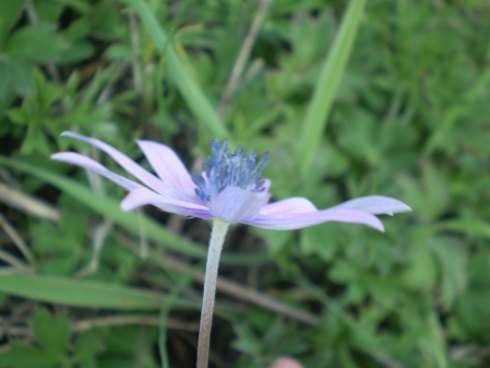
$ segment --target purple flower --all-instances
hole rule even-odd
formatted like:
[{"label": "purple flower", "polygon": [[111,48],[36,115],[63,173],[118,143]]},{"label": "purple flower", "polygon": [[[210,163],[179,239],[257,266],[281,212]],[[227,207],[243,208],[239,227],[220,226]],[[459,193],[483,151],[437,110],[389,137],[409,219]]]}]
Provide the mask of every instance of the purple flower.
[{"label": "purple flower", "polygon": [[220,144],[217,140],[213,140],[211,154],[205,163],[201,175],[191,176],[179,158],[171,148],[153,141],[141,140],[137,143],[156,174],[151,173],[122,153],[111,146],[99,140],[71,132],[66,132],[61,135],[70,137],[86,142],[108,154],[124,169],[138,181],[131,180],[113,172],[89,157],[73,152],[63,152],[52,155],[53,159],[74,164],[99,174],[130,191],[121,204],[121,208],[126,211],[150,204],[167,212],[206,219],[220,219],[227,223],[241,223],[266,229],[283,230],[294,230],[330,221],[365,224],[383,232],[383,225],[375,215],[396,213],[410,211],[410,207],[396,199],[383,196],[368,196],[351,200],[327,209],[319,210],[306,198],[294,197],[270,203],[270,181],[262,178],[262,173],[268,163],[267,154],[259,158],[252,151],[244,152],[240,146],[235,153],[230,152],[226,141]]},{"label": "purple flower", "polygon": [[138,181],[134,181],[113,172],[87,156],[72,152],[63,152],[52,155],[53,159],[75,164],[97,173],[125,188],[129,192],[120,205],[123,210],[128,211],[144,205],[150,204],[168,212],[206,219],[213,219],[213,228],[209,245],[206,267],[197,357],[197,367],[204,368],[208,366],[208,357],[219,261],[228,226],[233,223],[240,223],[267,229],[284,230],[298,229],[330,221],[364,224],[382,231],[384,226],[375,215],[410,211],[410,207],[397,199],[380,196],[369,196],[348,201],[329,209],[319,210],[306,198],[294,197],[269,204],[270,195],[269,191],[270,181],[261,177],[268,162],[267,153],[260,158],[252,151],[243,152],[241,145],[235,153],[231,153],[225,140],[222,144],[213,139],[211,154],[204,164],[203,171],[200,175],[191,176],[173,150],[166,146],[152,141],[137,141],[140,147],[156,174],[152,174],[119,151],[101,141],[71,132],[66,132],[62,135],[84,141],[105,152]]}]

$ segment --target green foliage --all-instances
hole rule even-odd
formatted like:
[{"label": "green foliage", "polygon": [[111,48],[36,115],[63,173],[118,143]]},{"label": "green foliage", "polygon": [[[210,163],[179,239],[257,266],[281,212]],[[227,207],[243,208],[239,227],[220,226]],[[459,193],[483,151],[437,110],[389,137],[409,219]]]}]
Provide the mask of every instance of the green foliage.
[{"label": "green foliage", "polygon": [[[190,277],[202,270],[210,228],[201,221],[184,221],[147,208],[146,213],[123,213],[118,206],[124,192],[99,178],[49,160],[51,153],[74,148],[117,171],[116,165],[104,155],[58,136],[63,130],[74,130],[106,140],[140,162],[142,156],[134,142],[138,138],[154,139],[174,147],[188,167],[197,170],[213,135],[272,155],[265,175],[272,179],[273,200],[306,195],[321,209],[353,197],[377,193],[399,197],[413,208],[412,214],[382,219],[387,229],[383,235],[366,228],[331,223],[296,232],[276,232],[234,228],[224,252],[220,274],[258,292],[258,306],[226,287],[218,294],[218,312],[213,333],[213,353],[224,366],[265,367],[280,355],[293,355],[308,367],[481,367],[489,365],[490,282],[487,275],[490,262],[490,200],[489,56],[486,35],[490,34],[490,5],[481,1],[272,1],[247,59],[242,64],[234,90],[226,87],[261,2],[183,0],[176,2],[141,0],[0,1],[0,210],[2,217],[0,292],[2,343],[0,367],[51,367],[192,366],[195,352],[193,327],[202,289]],[[76,329],[77,323],[118,316],[130,312],[140,322]],[[291,316],[259,303],[270,296],[295,311]],[[314,326],[303,323],[293,316],[307,312],[315,316]],[[57,223],[44,215],[46,206],[60,216]],[[12,209],[9,193],[17,193]]]},{"label": "green foliage", "polygon": [[[161,305],[163,295],[157,295],[146,291],[120,285],[93,281],[81,281],[73,280],[61,277],[43,276],[21,275],[0,275],[2,280],[1,291],[28,298],[36,299],[59,304],[74,306],[123,310],[141,310],[156,309]],[[194,307],[196,304],[190,301],[182,300],[174,300],[174,303],[182,307]]]},{"label": "green foliage", "polygon": [[265,316],[260,313],[255,313],[251,315],[251,324],[242,323],[235,328],[236,338],[232,347],[244,355],[236,367],[251,367],[255,368],[264,367],[271,363],[278,356],[302,354],[308,350],[307,340],[305,335],[299,332],[291,325],[280,319],[275,319]]},{"label": "green foliage", "polygon": [[2,366],[15,368],[16,367],[23,367],[27,368],[36,367],[45,367],[68,366],[67,352],[70,334],[69,322],[66,315],[51,316],[49,312],[45,309],[39,309],[34,312],[31,321],[31,326],[36,342],[36,346],[27,345],[20,342],[13,342],[11,350],[2,357]]}]

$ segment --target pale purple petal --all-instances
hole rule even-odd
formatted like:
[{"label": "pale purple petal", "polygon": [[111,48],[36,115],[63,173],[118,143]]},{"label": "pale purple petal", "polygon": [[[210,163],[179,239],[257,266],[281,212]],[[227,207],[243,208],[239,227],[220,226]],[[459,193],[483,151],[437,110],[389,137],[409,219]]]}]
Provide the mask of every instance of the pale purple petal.
[{"label": "pale purple petal", "polygon": [[315,206],[307,199],[302,197],[292,197],[287,199],[268,204],[261,209],[259,213],[261,215],[268,216],[266,215],[286,216],[297,213],[312,212],[317,210]]},{"label": "pale purple petal", "polygon": [[121,203],[121,209],[125,211],[129,211],[144,205],[152,205],[164,211],[187,216],[205,218],[210,218],[209,210],[204,206],[189,202],[183,201],[165,196],[152,191],[146,188],[143,187],[131,190]]},{"label": "pale purple petal", "polygon": [[196,186],[193,181],[189,173],[179,158],[171,148],[153,141],[141,140],[137,142],[140,148],[144,153],[146,158],[160,178],[164,181],[165,185],[175,192],[181,194],[190,200],[196,198],[195,193]]},{"label": "pale purple petal", "polygon": [[68,131],[63,133],[62,136],[66,136],[80,140],[90,144],[106,153],[112,158],[129,173],[138,179],[143,183],[155,191],[164,194],[169,193],[162,181],[132,160],[120,151],[105,143],[99,140]]},{"label": "pale purple petal", "polygon": [[404,203],[394,198],[383,196],[368,196],[350,200],[342,203],[331,208],[341,209],[339,208],[348,209],[352,209],[367,212],[373,214],[385,214],[392,215],[396,213],[412,211],[410,207]]},{"label": "pale purple petal", "polygon": [[141,187],[141,185],[130,180],[122,176],[117,174],[110,171],[105,167],[94,160],[86,156],[73,152],[61,152],[52,155],[51,158],[55,160],[69,163],[77,165],[94,172],[114,182],[127,190],[132,190]]},{"label": "pale purple petal", "polygon": [[369,226],[382,231],[385,229],[379,219],[373,215],[362,211],[347,209],[331,209],[299,213],[294,213],[287,216],[282,216],[278,213],[271,215],[258,215],[248,220],[243,222],[250,225],[266,229],[279,230],[292,230],[299,229],[331,221],[340,222],[361,224]]},{"label": "pale purple petal", "polygon": [[213,217],[219,218],[226,222],[231,223],[240,222],[245,219],[251,218],[256,215],[259,211],[269,200],[270,194],[266,192],[253,192],[237,187],[227,187],[209,202],[209,210]]}]

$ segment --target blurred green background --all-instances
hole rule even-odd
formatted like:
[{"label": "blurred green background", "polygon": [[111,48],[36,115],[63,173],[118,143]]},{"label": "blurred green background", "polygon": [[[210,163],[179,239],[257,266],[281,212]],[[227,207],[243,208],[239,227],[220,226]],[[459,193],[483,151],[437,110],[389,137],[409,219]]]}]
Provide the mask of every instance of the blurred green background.
[{"label": "blurred green background", "polygon": [[114,162],[86,146],[58,136],[67,129],[103,139],[139,161],[142,157],[134,142],[138,138],[152,139],[173,146],[191,170],[198,171],[213,135],[261,152],[270,151],[271,162],[264,175],[272,180],[274,199],[306,195],[321,209],[350,198],[372,194],[391,195],[411,205],[414,212],[383,220],[387,229],[383,235],[365,227],[330,223],[297,232],[260,231],[238,226],[232,229],[223,257],[211,352],[213,367],[265,367],[279,355],[294,356],[307,367],[490,367],[490,152],[490,4],[483,0],[258,1],[56,0],[0,0],[0,367],[192,367],[194,363],[204,264],[210,224],[199,220],[186,220],[150,209],[126,214],[117,207],[124,194],[120,188],[74,167],[49,161],[50,154],[69,148],[92,156],[117,172]]}]

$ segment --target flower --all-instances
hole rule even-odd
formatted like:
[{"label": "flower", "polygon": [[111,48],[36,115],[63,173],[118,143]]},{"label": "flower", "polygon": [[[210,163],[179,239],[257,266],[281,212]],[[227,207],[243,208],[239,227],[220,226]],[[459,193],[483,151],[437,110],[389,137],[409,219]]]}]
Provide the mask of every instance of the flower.
[{"label": "flower", "polygon": [[[129,192],[120,205],[123,210],[128,211],[144,205],[150,204],[168,212],[206,219],[213,219],[213,225],[207,258],[197,356],[197,367],[204,368],[208,366],[208,357],[219,261],[228,226],[233,223],[241,223],[267,229],[284,230],[298,229],[330,221],[364,224],[382,231],[384,226],[375,215],[410,211],[410,207],[397,199],[381,196],[369,196],[348,201],[329,209],[319,210],[306,198],[294,197],[270,203],[270,181],[261,177],[268,162],[268,154],[263,155],[260,160],[253,151],[244,152],[241,146],[232,154],[226,141],[220,143],[213,139],[211,154],[205,162],[201,175],[191,176],[181,161],[172,149],[164,145],[151,141],[142,140],[137,142],[156,174],[151,173],[111,146],[99,140],[71,132],[66,132],[62,135],[86,142],[108,154],[122,167],[140,182],[134,181],[113,172],[89,157],[73,152],[63,152],[52,155],[53,159],[74,164],[99,174],[125,188]],[[274,367],[297,366],[293,360],[281,360]]]},{"label": "flower", "polygon": [[192,176],[172,149],[162,144],[142,139],[137,143],[155,172],[151,173],[118,150],[99,140],[71,132],[65,132],[61,135],[84,141],[105,152],[138,181],[131,180],[113,172],[89,157],[73,152],[62,152],[52,155],[52,159],[74,164],[99,174],[114,182],[129,191],[120,206],[125,212],[149,204],[167,212],[206,219],[220,219],[226,223],[240,223],[266,229],[281,230],[290,230],[299,229],[330,221],[362,224],[383,231],[383,225],[375,215],[396,213],[410,211],[410,207],[396,199],[383,196],[370,196],[353,199],[330,208],[319,210],[307,199],[302,197],[294,197],[270,203],[270,181],[261,177],[268,162],[268,154],[263,155],[260,159],[253,151],[244,152],[241,146],[232,154],[226,141],[220,143],[213,138],[211,154],[204,164],[203,171],[200,175]]}]

